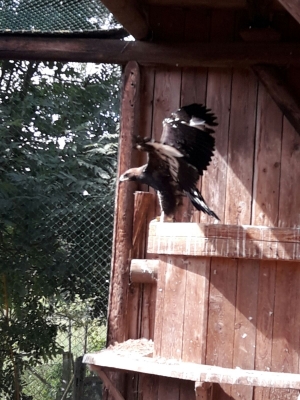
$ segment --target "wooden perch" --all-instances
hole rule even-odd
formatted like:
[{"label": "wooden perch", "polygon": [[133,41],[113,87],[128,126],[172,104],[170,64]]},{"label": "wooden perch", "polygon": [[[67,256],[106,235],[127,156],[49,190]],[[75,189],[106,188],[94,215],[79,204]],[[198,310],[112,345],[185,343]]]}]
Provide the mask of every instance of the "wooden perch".
[{"label": "wooden perch", "polygon": [[298,23],[300,23],[300,5],[298,0],[278,0],[279,3],[295,18]]},{"label": "wooden perch", "polygon": [[150,223],[148,242],[148,252],[156,254],[181,255],[186,255],[215,257],[280,260],[291,261],[296,261],[300,260],[300,229],[296,228],[271,228],[263,226],[233,225],[215,224],[211,225],[207,224],[187,223],[159,223],[154,221]]},{"label": "wooden perch", "polygon": [[159,264],[159,260],[139,259],[134,259],[131,261],[130,272],[130,278],[131,282],[136,283],[146,283],[155,284],[157,281],[158,268]]},{"label": "wooden perch", "polygon": [[146,18],[138,7],[137,2],[130,0],[102,0],[102,2],[107,8],[114,16],[118,22],[120,22],[127,31],[138,40],[146,39],[149,35],[149,29]]},{"label": "wooden perch", "polygon": [[157,358],[149,357],[148,352],[153,345],[153,341],[147,345],[144,338],[139,340],[131,340],[117,345],[101,351],[97,353],[87,354],[84,357],[83,362],[89,364],[91,369],[95,370],[95,366],[110,368],[127,371],[134,371],[147,374],[155,375],[199,382],[207,382],[224,384],[267,387],[276,388],[281,388],[300,389],[300,374],[251,370],[245,370],[238,368],[234,369],[179,361],[173,359]]},{"label": "wooden perch", "polygon": [[276,68],[268,65],[254,65],[252,69],[260,81],[264,86],[274,101],[294,128],[300,135],[300,103],[298,99],[294,96]]},{"label": "wooden perch", "polygon": [[140,65],[149,66],[194,67],[248,67],[255,64],[294,65],[300,65],[300,47],[298,43],[245,43],[241,42],[231,43],[160,43],[132,42],[109,39],[80,39],[64,38],[20,37],[0,37],[0,59],[36,60],[86,62],[95,62],[124,64],[131,60],[136,60]]}]

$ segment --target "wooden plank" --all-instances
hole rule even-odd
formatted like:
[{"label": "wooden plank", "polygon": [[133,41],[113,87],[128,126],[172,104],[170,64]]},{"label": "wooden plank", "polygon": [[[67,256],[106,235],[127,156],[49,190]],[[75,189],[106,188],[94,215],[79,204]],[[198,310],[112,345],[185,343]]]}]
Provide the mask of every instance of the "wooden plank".
[{"label": "wooden plank", "polygon": [[[148,239],[148,252],[156,254],[183,255],[216,257],[273,260],[280,260],[293,261],[300,260],[299,228],[289,228],[248,227],[243,225],[235,226],[229,226],[219,224],[211,225],[206,225],[191,223],[171,223],[161,224],[153,222],[150,227],[150,231]],[[205,227],[209,227],[207,232],[205,232]],[[229,235],[226,238],[226,229]]]},{"label": "wooden plank", "polygon": [[111,395],[112,395],[114,400],[125,400],[125,399],[119,391],[114,385],[114,384],[107,375],[99,366],[93,365],[94,366],[90,366],[90,369],[97,374],[102,381],[104,385],[108,390]]},{"label": "wooden plank", "polygon": [[256,116],[256,99],[257,85],[255,77],[249,71],[239,71],[235,70],[233,75],[232,88],[232,95],[229,138],[229,149],[226,198],[225,222],[231,224],[241,224],[250,222],[251,206],[251,200],[253,173],[254,143],[254,139]]},{"label": "wooden plank", "polygon": [[263,84],[270,95],[280,109],[291,124],[296,130],[300,135],[300,104],[296,96],[294,96],[291,90],[288,86],[284,81],[278,69],[275,68],[275,67],[263,65],[254,65],[252,69],[262,84]]},{"label": "wooden plank", "polygon": [[[293,263],[286,265],[286,263],[277,262],[276,287],[276,291],[274,315],[273,343],[272,354],[272,370],[283,372],[299,372],[299,354],[300,350],[299,341],[300,319],[298,310],[300,275],[299,264]],[[290,390],[271,390],[270,397],[276,399],[278,398],[286,400],[297,400],[299,392]]]},{"label": "wooden plank", "polygon": [[257,125],[255,164],[253,192],[252,215],[253,224],[258,225],[277,226],[278,222],[278,208],[279,186],[280,173],[281,153],[282,119],[282,114],[278,109],[275,103],[262,85],[259,86],[258,102]]},{"label": "wooden plank", "polygon": [[[284,227],[296,227],[300,225],[300,215],[299,211],[300,207],[300,197],[295,191],[298,185],[300,177],[300,168],[299,164],[300,150],[300,137],[291,126],[288,121],[284,118],[283,129],[282,149],[281,168],[280,190],[279,207],[279,226]],[[297,252],[299,247],[297,246]]]},{"label": "wooden plank", "polygon": [[[184,301],[186,286],[186,266],[187,260],[181,257],[175,256],[168,256],[166,260],[165,270],[159,268],[158,282],[164,281],[164,290],[162,320],[162,326],[158,328],[155,324],[154,349],[154,355],[174,359],[181,359],[182,354],[183,338],[184,305]],[[160,335],[161,333],[160,343],[156,346],[156,339],[159,335],[155,333],[157,328]],[[158,287],[159,291],[163,284]]]},{"label": "wooden plank", "polygon": [[207,329],[208,307],[209,278],[210,272],[210,258],[189,258],[183,261],[186,265],[186,286],[184,300],[183,331],[181,360],[186,361],[200,363],[205,363]]},{"label": "wooden plank", "polygon": [[296,0],[278,0],[279,3],[295,18],[298,23],[300,23],[300,9],[299,2]]},{"label": "wooden plank", "polygon": [[[250,72],[234,70],[232,80],[232,92],[228,153],[228,166],[226,195],[225,218],[224,222],[238,225],[251,223],[251,212],[255,132],[257,92],[257,82],[255,78]],[[250,301],[252,292],[257,294],[258,286],[258,265],[256,261],[242,259],[237,262],[237,290],[235,324],[235,332],[233,346],[233,367],[240,367],[239,364],[254,367],[255,332],[252,321],[247,318],[256,318],[256,304]],[[245,400],[252,400],[253,392],[253,387],[246,387],[236,386],[231,389],[231,396],[235,398],[239,397]],[[239,242],[238,247],[238,253],[242,255],[244,251],[248,254],[247,244],[245,249],[239,247]],[[256,249],[252,248],[249,252],[253,253],[258,250],[264,253],[263,249],[255,244]],[[239,327],[246,332],[240,332]]]},{"label": "wooden plank", "polygon": [[161,354],[162,340],[162,335],[164,316],[164,306],[165,286],[165,282],[164,275],[166,274],[167,262],[167,256],[161,256],[160,259],[159,272],[157,286],[156,308],[155,315],[155,326],[154,333],[155,351],[157,354]]},{"label": "wooden plank", "polygon": [[[225,261],[217,257],[211,266],[209,301],[208,338],[207,345],[206,364],[222,366],[223,367],[232,367],[232,363],[233,351],[232,346],[234,338],[235,326],[234,328],[236,295],[237,267],[237,260],[231,259]],[[214,385],[213,394],[213,399],[226,399],[228,392],[230,396],[231,388],[225,385],[221,388],[218,386]]]},{"label": "wooden plank", "polygon": [[39,60],[54,61],[87,62],[125,64],[131,60],[135,60],[142,66],[196,67],[246,67],[256,64],[269,64],[286,66],[293,65],[300,65],[300,47],[298,43],[214,43],[186,43],[182,42],[170,43],[156,43],[137,41],[125,41],[110,39],[87,39],[24,37],[6,37],[0,37],[0,53],[1,59]]},{"label": "wooden plank", "polygon": [[149,231],[149,237],[170,237],[174,238],[179,237],[187,237],[212,238],[233,239],[237,241],[248,240],[267,242],[297,243],[300,238],[300,228],[296,227],[292,228],[288,227],[279,228],[275,227],[249,225],[243,224],[244,225],[216,224],[188,223],[161,223],[154,220],[150,222]]},{"label": "wooden plank", "polygon": [[[267,261],[263,262],[261,260],[260,264],[258,297],[257,302],[257,318],[256,341],[255,368],[258,370],[264,370],[271,371],[272,346],[273,332],[274,306],[275,292],[275,285],[276,265],[272,262]],[[254,400],[266,400],[270,398],[270,388],[255,387],[254,392]]]},{"label": "wooden plank", "polygon": [[[280,175],[281,148],[282,126],[282,114],[275,103],[262,85],[259,86],[258,102],[256,147],[252,211],[252,223],[256,225],[277,226],[278,222],[278,206]],[[271,370],[271,364],[273,332],[276,263],[268,261],[261,261],[260,264],[257,315],[255,368],[259,370]],[[255,387],[254,392],[254,400],[265,400],[270,398],[270,388]]]},{"label": "wooden plank", "polygon": [[160,377],[159,380],[158,392],[158,396],[157,399],[172,400],[179,400],[180,398],[180,387],[181,381],[177,379],[173,379],[164,377]]},{"label": "wooden plank", "polygon": [[[246,8],[247,4],[247,0],[225,0],[227,1],[221,0],[184,0],[184,7],[201,7],[218,8],[225,9],[229,8],[236,9],[241,9]],[[182,0],[144,0],[145,3],[151,5],[159,5],[178,6],[182,6],[183,4]],[[276,1],[272,1],[272,9],[282,9]]]},{"label": "wooden plank", "polygon": [[131,0],[103,0],[102,2],[107,8],[114,16],[117,21],[121,23],[128,32],[138,40],[142,40],[148,38],[150,31],[146,18],[142,10],[138,6],[138,2]]},{"label": "wooden plank", "polygon": [[[184,68],[182,71],[181,96],[181,101],[180,99],[181,106],[190,104],[195,103],[205,104],[206,102],[207,71],[207,68]],[[182,208],[177,211],[175,215],[175,220],[178,222],[187,222],[191,221],[198,222],[200,218],[199,216],[200,212],[195,209],[189,200],[184,196],[182,200],[183,204]],[[199,191],[201,188],[201,182],[200,180],[198,187]]]},{"label": "wooden plank", "polygon": [[[142,349],[146,347],[139,341],[127,341],[111,348],[103,350],[99,352],[85,355],[83,361],[93,367],[97,366],[128,371],[135,371],[158,376],[187,380],[204,382],[227,383],[233,385],[258,386],[277,388],[287,388],[300,389],[300,374],[251,370],[235,369],[178,361],[173,359],[155,358],[143,355]],[[151,343],[146,345],[148,353],[151,347]]]},{"label": "wooden plank", "polygon": [[[164,118],[169,117],[172,112],[179,108],[180,102],[180,95],[181,73],[180,69],[169,68],[167,69],[161,69],[156,71],[155,80],[155,84],[153,100],[153,109],[152,132],[152,138],[159,141],[162,133],[162,123]],[[159,216],[161,212],[157,198],[156,203],[155,211],[157,216]]]},{"label": "wooden plank", "polygon": [[147,259],[133,259],[131,260],[130,271],[130,278],[131,282],[138,283],[145,283],[156,284],[157,280],[159,260],[155,259],[151,260]]},{"label": "wooden plank", "polygon": [[[236,301],[235,328],[233,362],[233,367],[245,369],[254,369],[255,363],[256,331],[257,303],[258,289],[259,263],[248,260],[240,260],[238,264],[237,296]],[[240,397],[252,399],[253,387],[243,387],[233,386],[231,393],[232,397],[236,398]]]},{"label": "wooden plank", "polygon": [[184,9],[165,7],[160,7],[158,12],[157,9],[150,8],[147,15],[150,25],[152,29],[152,40],[155,42],[170,42],[179,41],[183,39],[184,35],[184,28],[185,14],[186,10]]}]

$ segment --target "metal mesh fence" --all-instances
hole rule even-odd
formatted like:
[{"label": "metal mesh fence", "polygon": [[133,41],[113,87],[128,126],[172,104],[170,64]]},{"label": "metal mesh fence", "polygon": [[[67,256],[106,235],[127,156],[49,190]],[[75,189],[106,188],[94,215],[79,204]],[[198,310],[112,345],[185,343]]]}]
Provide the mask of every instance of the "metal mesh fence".
[{"label": "metal mesh fence", "polygon": [[1,65],[0,122],[0,293],[1,308],[0,329],[0,400],[55,400],[68,399],[101,400],[101,381],[83,370],[80,358],[84,353],[101,350],[106,344],[106,323],[113,227],[115,174],[117,165],[119,92],[120,71],[118,67],[89,64],[68,64],[39,62],[3,61]]},{"label": "metal mesh fence", "polygon": [[116,23],[111,15],[108,14],[105,8],[100,1],[96,0],[3,0],[0,3],[0,31],[5,32],[39,32],[43,33],[68,32],[88,32],[115,27]]}]

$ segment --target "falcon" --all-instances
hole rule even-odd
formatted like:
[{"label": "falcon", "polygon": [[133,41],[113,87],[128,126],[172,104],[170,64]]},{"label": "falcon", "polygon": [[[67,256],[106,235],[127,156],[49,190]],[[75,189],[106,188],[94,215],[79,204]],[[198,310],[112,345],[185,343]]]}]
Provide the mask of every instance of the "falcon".
[{"label": "falcon", "polygon": [[181,204],[182,196],[187,196],[197,210],[201,211],[219,220],[218,216],[209,208],[196,185],[200,177],[207,168],[212,158],[215,146],[214,131],[213,127],[217,126],[216,117],[206,106],[194,103],[180,108],[163,121],[163,129],[160,141],[153,140],[136,136],[134,148],[148,153],[148,163],[137,168],[131,168],[121,175],[120,181],[136,181],[149,185],[157,191],[162,214],[161,221],[173,219],[176,207]]}]

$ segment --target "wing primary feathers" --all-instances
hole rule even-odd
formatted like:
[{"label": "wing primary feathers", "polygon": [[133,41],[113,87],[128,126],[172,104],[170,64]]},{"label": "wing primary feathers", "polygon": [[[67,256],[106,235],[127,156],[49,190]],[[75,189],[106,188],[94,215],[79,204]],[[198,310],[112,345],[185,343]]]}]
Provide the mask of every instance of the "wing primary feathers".
[{"label": "wing primary feathers", "polygon": [[220,221],[219,217],[209,208],[205,201],[203,197],[197,188],[193,188],[188,191],[185,191],[185,193],[197,210],[202,211],[207,214],[215,218]]},{"label": "wing primary feathers", "polygon": [[201,211],[219,220],[218,216],[209,208],[200,192],[196,187],[199,177],[207,167],[211,161],[215,148],[215,140],[213,136],[215,126],[217,126],[216,117],[212,111],[203,105],[194,103],[183,107],[172,113],[169,118],[164,119],[163,124],[163,130],[160,142],[149,138],[143,138],[136,136],[134,140],[134,148],[148,153],[148,163],[142,167],[129,169],[120,178],[121,181],[128,180],[135,180],[153,187],[158,193],[161,208],[165,215],[169,217],[174,216],[175,209],[179,205],[182,195],[186,195],[190,200],[196,209]]}]

